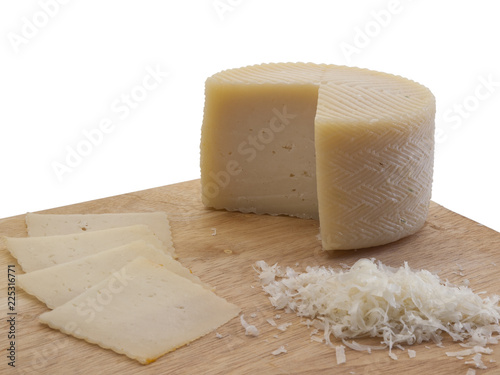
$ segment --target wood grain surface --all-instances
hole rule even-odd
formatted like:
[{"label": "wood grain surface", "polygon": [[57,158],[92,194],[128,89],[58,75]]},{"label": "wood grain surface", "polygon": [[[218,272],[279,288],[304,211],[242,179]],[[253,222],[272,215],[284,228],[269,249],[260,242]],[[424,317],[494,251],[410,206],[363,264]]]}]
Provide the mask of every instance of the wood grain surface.
[{"label": "wood grain surface", "polygon": [[[216,293],[241,307],[246,320],[258,328],[261,334],[256,337],[247,336],[237,317],[216,331],[223,337],[217,338],[215,332],[162,357],[152,364],[144,366],[124,356],[63,334],[39,323],[38,316],[48,310],[43,304],[16,287],[16,319],[15,330],[16,368],[8,367],[9,329],[7,310],[7,267],[13,264],[18,273],[22,272],[15,260],[5,249],[0,249],[0,291],[1,305],[0,345],[3,353],[0,357],[0,374],[302,374],[466,374],[469,367],[461,360],[446,356],[444,352],[461,350],[459,344],[445,338],[443,349],[431,343],[411,346],[417,353],[415,358],[409,358],[407,352],[396,349],[399,360],[390,359],[387,351],[359,352],[346,348],[347,363],[336,365],[335,349],[310,340],[310,332],[297,316],[274,310],[260,286],[252,266],[258,259],[303,271],[307,265],[321,265],[339,267],[341,262],[351,265],[362,257],[374,258],[388,265],[399,267],[406,260],[413,269],[425,268],[458,285],[467,279],[475,292],[485,291],[487,295],[500,294],[500,234],[432,202],[426,226],[416,234],[391,244],[365,250],[324,252],[317,238],[319,231],[318,221],[278,216],[259,215],[210,210],[203,207],[200,198],[200,181],[196,180],[43,211],[53,213],[84,213],[131,212],[165,210],[169,215],[174,243],[181,262],[207,283],[216,287]],[[0,220],[0,235],[25,237],[26,233],[23,215]],[[477,370],[477,374],[500,374],[500,346],[492,344],[493,354],[482,356],[488,369]],[[281,313],[278,323],[293,323],[284,333],[265,321]],[[275,356],[270,353],[283,345],[288,352]]]}]

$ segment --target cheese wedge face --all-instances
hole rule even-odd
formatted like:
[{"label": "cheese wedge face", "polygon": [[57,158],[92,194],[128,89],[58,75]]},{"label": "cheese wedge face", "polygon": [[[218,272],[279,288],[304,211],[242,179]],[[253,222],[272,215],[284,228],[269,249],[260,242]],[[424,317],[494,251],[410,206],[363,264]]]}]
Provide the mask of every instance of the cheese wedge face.
[{"label": "cheese wedge face", "polygon": [[190,270],[183,266],[169,255],[142,240],[133,242],[129,244],[107,250],[69,262],[27,273],[18,275],[18,285],[28,293],[33,295],[52,309],[63,304],[87,290],[138,257],[142,256],[154,262],[162,265],[169,270],[198,284],[205,285]]},{"label": "cheese wedge face", "polygon": [[277,215],[281,214],[306,218],[319,219],[322,243],[324,250],[356,249],[390,243],[418,231],[425,223],[431,194],[433,167],[435,99],[431,92],[422,85],[398,76],[350,67],[301,63],[259,65],[223,71],[207,79],[205,90],[206,95],[201,144],[201,166],[202,202],[212,208]]},{"label": "cheese wedge face", "polygon": [[24,272],[29,272],[67,262],[100,252],[115,247],[139,240],[143,240],[147,243],[160,249],[167,254],[173,255],[174,251],[173,247],[168,247],[154,235],[147,225],[136,225],[134,226],[115,228],[96,231],[86,231],[75,234],[59,235],[40,237],[24,237],[20,238],[12,237],[3,237],[4,243],[7,249],[17,260]]},{"label": "cheese wedge face", "polygon": [[211,332],[238,315],[240,309],[202,286],[176,274],[163,267],[140,256],[114,274],[75,298],[49,312],[40,315],[41,322],[65,333],[123,354],[144,364],[151,363],[159,357]]},{"label": "cheese wedge face", "polygon": [[158,238],[164,242],[165,246],[172,246],[172,238],[168,218],[166,212],[141,212],[139,213],[115,213],[93,214],[42,214],[28,213],[26,216],[26,221],[28,236],[45,236],[78,233],[134,225],[147,225]]}]

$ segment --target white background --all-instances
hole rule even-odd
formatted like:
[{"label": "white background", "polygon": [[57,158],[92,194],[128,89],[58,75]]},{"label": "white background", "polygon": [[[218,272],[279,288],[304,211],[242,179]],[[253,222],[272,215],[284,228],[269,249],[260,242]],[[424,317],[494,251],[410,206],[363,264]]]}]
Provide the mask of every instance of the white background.
[{"label": "white background", "polygon": [[[265,62],[304,61],[357,66],[402,75],[428,86],[438,99],[435,172],[433,200],[450,209],[500,231],[499,167],[500,157],[500,24],[495,0],[453,1],[449,0],[293,1],[251,0],[131,1],[27,0],[0,2],[0,210],[0,218],[199,178],[199,146],[204,97],[204,82],[207,77],[223,69]],[[83,132],[94,134],[102,122],[108,123],[107,132],[90,144]],[[54,163],[67,166],[58,176],[54,169]],[[83,156],[65,159],[79,148]]]}]

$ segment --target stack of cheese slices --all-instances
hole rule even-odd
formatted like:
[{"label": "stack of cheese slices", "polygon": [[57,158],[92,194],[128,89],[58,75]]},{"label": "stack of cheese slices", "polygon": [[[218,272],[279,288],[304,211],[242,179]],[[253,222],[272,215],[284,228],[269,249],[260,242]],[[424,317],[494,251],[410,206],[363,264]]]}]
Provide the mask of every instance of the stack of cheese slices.
[{"label": "stack of cheese slices", "polygon": [[217,295],[195,275],[177,261],[171,237],[170,227],[166,213],[161,212],[106,214],[76,214],[68,215],[46,214],[26,214],[28,237],[19,238],[3,237],[4,244],[26,273],[18,276],[18,283],[26,292],[36,297],[51,309],[40,316],[40,321],[55,329],[125,355],[144,364],[151,363],[164,354],[190,342],[212,331],[239,314],[240,309]]}]

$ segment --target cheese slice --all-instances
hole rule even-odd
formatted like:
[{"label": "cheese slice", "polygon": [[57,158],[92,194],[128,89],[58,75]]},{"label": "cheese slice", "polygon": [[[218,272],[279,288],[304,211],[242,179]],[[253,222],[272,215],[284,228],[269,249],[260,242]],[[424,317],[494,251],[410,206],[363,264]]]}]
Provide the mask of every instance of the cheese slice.
[{"label": "cheese slice", "polygon": [[32,272],[18,275],[18,285],[28,293],[33,295],[52,309],[65,303],[117,271],[131,261],[140,256],[162,265],[171,271],[200,285],[204,285],[201,280],[169,255],[142,240],[107,250],[69,262],[60,264]]},{"label": "cheese slice", "polygon": [[330,250],[363,248],[389,243],[416,232],[425,224],[431,194],[433,166],[435,98],[426,87],[402,77],[351,67],[302,63],[260,64],[259,65],[223,71],[207,79],[205,89],[205,105],[201,143],[201,166],[202,200],[207,207],[275,215],[282,214],[319,220],[323,249]]},{"label": "cheese slice", "polygon": [[143,240],[169,254],[174,254],[174,247],[168,247],[154,235],[147,225],[136,225],[134,226],[114,228],[90,232],[82,232],[77,234],[59,235],[40,237],[24,237],[20,238],[12,237],[4,237],[3,241],[7,249],[17,260],[19,264],[25,272],[29,272],[78,259],[108,249],[126,244],[138,240]]},{"label": "cheese slice", "polygon": [[65,333],[123,354],[144,364],[151,363],[159,357],[211,332],[238,315],[240,309],[202,286],[176,274],[163,267],[144,258],[140,257],[125,266],[117,273],[109,277],[70,301],[40,316],[40,321]]},{"label": "cheese slice", "polygon": [[139,213],[115,213],[93,214],[42,214],[28,213],[26,216],[26,223],[28,232],[28,236],[46,236],[76,233],[142,224],[149,226],[153,233],[167,246],[172,247],[172,240],[168,218],[166,212],[141,212]]}]

